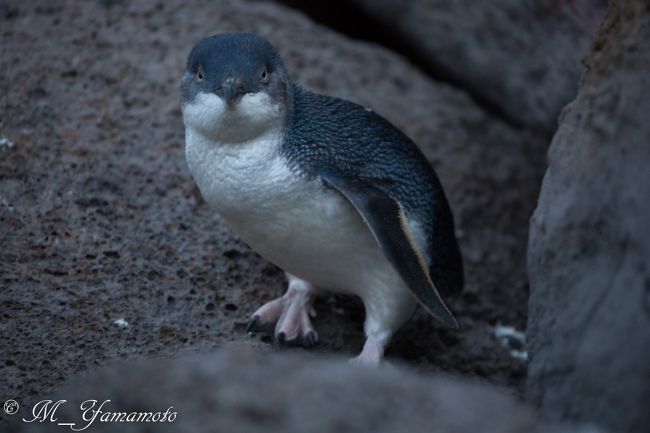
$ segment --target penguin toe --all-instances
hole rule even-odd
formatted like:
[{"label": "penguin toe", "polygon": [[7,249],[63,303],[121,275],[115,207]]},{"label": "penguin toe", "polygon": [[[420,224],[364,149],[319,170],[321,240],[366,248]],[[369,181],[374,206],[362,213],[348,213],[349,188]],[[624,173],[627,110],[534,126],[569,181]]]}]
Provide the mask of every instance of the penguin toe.
[{"label": "penguin toe", "polygon": [[279,350],[282,349],[287,346],[286,334],[284,332],[280,332],[276,334],[275,333],[275,337],[273,341],[274,347]]},{"label": "penguin toe", "polygon": [[276,321],[265,321],[258,315],[253,315],[249,320],[246,327],[246,333],[253,336],[259,332],[264,334],[273,335]]},{"label": "penguin toe", "polygon": [[259,330],[258,328],[259,316],[257,315],[253,315],[249,320],[246,327],[246,333],[250,334],[254,334],[255,333]]}]

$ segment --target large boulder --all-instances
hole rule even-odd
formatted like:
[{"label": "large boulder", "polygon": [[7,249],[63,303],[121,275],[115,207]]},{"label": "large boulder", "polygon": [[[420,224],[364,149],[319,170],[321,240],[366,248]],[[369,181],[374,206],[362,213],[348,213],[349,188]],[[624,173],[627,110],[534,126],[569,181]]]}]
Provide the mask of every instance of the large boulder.
[{"label": "large boulder", "polygon": [[586,63],[588,69],[582,79],[577,98],[566,108],[549,152],[549,168],[545,176],[538,206],[531,221],[528,263],[531,286],[528,327],[530,361],[527,395],[546,414],[567,419],[593,420],[618,432],[647,432],[650,425],[650,232],[650,202],[649,198],[650,172],[650,11],[646,0],[626,1],[613,1]]},{"label": "large boulder", "polygon": [[[73,380],[50,397],[53,401],[66,400],[56,411],[57,422],[75,423],[74,428],[95,432],[151,432],[306,433],[354,432],[359,433],[430,432],[443,433],[512,433],[519,432],[540,433],[597,432],[591,429],[544,424],[537,420],[533,412],[499,389],[446,376],[422,376],[401,368],[359,368],[339,359],[290,356],[262,356],[258,351],[225,349],[208,355],[118,365]],[[21,408],[10,426],[14,433],[43,432],[60,432],[62,428],[50,421],[21,422],[23,418],[29,421],[35,418],[32,406]],[[114,412],[125,412],[123,419],[128,419],[130,413],[151,412],[154,422],[102,422],[102,416],[113,417]],[[81,417],[80,405],[90,399],[98,401],[94,409],[109,399],[92,423],[90,410],[84,421]]]},{"label": "large boulder", "polygon": [[406,2],[399,0],[353,0],[363,11],[378,20],[402,48],[433,74],[460,85],[470,91],[475,97],[516,123],[552,133],[556,128],[558,115],[562,107],[574,98],[581,69],[580,60],[606,7],[606,1],[504,0],[481,2],[470,0],[418,0]]}]

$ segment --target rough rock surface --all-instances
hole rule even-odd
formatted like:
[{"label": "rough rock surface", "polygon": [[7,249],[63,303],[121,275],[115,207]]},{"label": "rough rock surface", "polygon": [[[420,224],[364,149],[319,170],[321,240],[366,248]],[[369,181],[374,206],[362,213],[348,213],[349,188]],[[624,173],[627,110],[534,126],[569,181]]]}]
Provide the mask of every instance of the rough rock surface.
[{"label": "rough rock surface", "polygon": [[406,2],[399,0],[353,0],[366,13],[375,18],[389,30],[394,29],[393,39],[401,38],[403,43],[426,69],[449,80],[460,83],[474,94],[500,110],[514,122],[552,133],[557,128],[557,118],[562,107],[574,98],[579,77],[582,71],[580,61],[606,8],[606,1],[516,0],[503,0],[484,2],[469,0],[419,0]]},{"label": "rough rock surface", "polygon": [[[446,376],[422,376],[401,368],[359,368],[339,359],[292,356],[263,356],[251,350],[223,350],[214,354],[111,367],[90,375],[76,379],[58,391],[52,400],[66,399],[66,403],[57,410],[56,417],[59,422],[75,422],[77,430],[89,424],[81,418],[80,404],[90,398],[98,401],[111,400],[101,410],[115,412],[165,412],[171,405],[177,414],[173,422],[141,423],[101,423],[101,414],[86,430],[96,432],[204,432],[253,433],[356,432],[360,433],[427,432],[451,433],[456,432],[506,433],[523,432],[596,432],[588,429],[541,425],[530,410],[502,391]],[[61,431],[61,427],[48,423],[19,423],[13,427],[16,433]],[[31,408],[24,408],[16,415],[29,420],[34,418]]]},{"label": "rough rock surface", "polygon": [[[451,304],[463,328],[458,332],[442,329],[425,315],[417,315],[397,336],[387,352],[387,359],[405,360],[422,369],[464,373],[518,389],[525,379],[525,363],[511,357],[492,335],[492,326],[499,322],[524,329],[526,321],[527,279],[525,273],[526,223],[533,210],[543,169],[544,141],[512,128],[480,110],[464,92],[430,80],[398,56],[380,47],[348,40],[277,4],[235,1],[133,1],[26,2],[12,1],[0,5],[0,139],[7,138],[0,147],[0,389],[28,404],[76,372],[122,358],[165,356],[186,351],[204,351],[234,340],[268,349],[262,336],[251,339],[243,333],[247,318],[260,304],[284,292],[283,273],[245,247],[200,198],[185,164],[183,132],[178,99],[178,82],[188,50],[200,38],[219,31],[254,30],[276,44],[297,81],[313,89],[351,99],[374,108],[406,131],[424,149],[443,181],[456,215],[466,267],[467,291]],[[335,295],[316,302],[319,351],[355,355],[363,344],[363,310],[355,299]]]},{"label": "rough rock surface", "polygon": [[650,74],[650,10],[646,1],[613,1],[586,63],[588,70],[584,76],[576,100],[566,108],[549,153],[549,168],[544,179],[539,204],[532,220],[528,258],[531,283],[528,329],[531,358],[526,395],[546,414],[567,419],[594,420],[616,432],[647,432],[650,425],[650,265],[650,202],[648,194],[650,183]]}]

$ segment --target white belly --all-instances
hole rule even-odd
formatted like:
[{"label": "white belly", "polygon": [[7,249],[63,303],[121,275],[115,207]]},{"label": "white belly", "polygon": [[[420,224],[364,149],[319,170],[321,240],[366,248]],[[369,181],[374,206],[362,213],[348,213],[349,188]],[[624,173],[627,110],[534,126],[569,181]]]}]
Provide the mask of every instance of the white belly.
[{"label": "white belly", "polygon": [[332,290],[356,293],[366,284],[369,273],[381,273],[383,278],[395,279],[396,275],[384,257],[372,235],[352,206],[338,193],[328,190],[317,180],[308,181],[292,171],[277,152],[279,136],[272,133],[252,142],[228,144],[214,143],[188,130],[186,134],[186,154],[189,167],[206,201],[221,214],[231,228],[253,249],[283,269],[309,281],[318,286]]}]

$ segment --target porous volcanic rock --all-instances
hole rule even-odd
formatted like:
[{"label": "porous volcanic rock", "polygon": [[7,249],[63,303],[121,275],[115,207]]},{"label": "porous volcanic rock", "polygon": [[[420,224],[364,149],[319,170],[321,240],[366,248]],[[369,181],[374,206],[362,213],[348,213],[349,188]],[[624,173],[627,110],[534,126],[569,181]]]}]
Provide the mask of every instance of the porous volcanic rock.
[{"label": "porous volcanic rock", "polygon": [[531,283],[528,328],[531,359],[527,395],[547,415],[565,419],[590,420],[617,432],[647,432],[650,425],[650,246],[650,202],[648,192],[650,181],[650,74],[650,10],[646,1],[613,1],[586,63],[588,70],[583,77],[577,99],[566,108],[549,153],[549,167],[544,180],[539,202],[531,223],[528,259]]},{"label": "porous volcanic rock", "polygon": [[382,24],[385,31],[392,31],[392,39],[401,39],[401,47],[432,73],[458,84],[501,112],[513,122],[553,133],[557,127],[557,118],[562,107],[574,98],[582,68],[580,61],[587,50],[598,24],[606,9],[606,1],[563,0],[502,0],[483,2],[468,0],[418,0],[406,2],[398,0],[353,0],[362,10]]},{"label": "porous volcanic rock", "polygon": [[[443,375],[437,376],[421,375],[402,368],[359,368],[337,358],[270,355],[263,356],[257,351],[229,348],[207,355],[133,363],[115,366],[75,379],[54,394],[52,401],[67,400],[56,412],[57,422],[75,422],[75,430],[87,426],[87,431],[102,432],[158,432],[299,433],[310,432],[319,433],[344,432],[367,433],[420,432],[451,433],[512,433],[519,432],[542,433],[597,432],[590,429],[544,424],[537,420],[532,411],[501,390]],[[12,427],[15,433],[62,431],[55,423],[38,421],[33,423],[17,422]],[[151,412],[155,422],[101,422],[102,416],[111,418],[116,413],[124,412],[126,420],[131,412]],[[93,412],[89,411],[84,422],[79,405],[90,399],[98,401],[94,409],[106,400],[94,422],[89,423]],[[34,419],[32,408],[23,407],[17,416],[30,420]],[[172,421],[161,421],[166,410],[168,414],[177,412]]]}]

